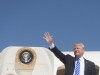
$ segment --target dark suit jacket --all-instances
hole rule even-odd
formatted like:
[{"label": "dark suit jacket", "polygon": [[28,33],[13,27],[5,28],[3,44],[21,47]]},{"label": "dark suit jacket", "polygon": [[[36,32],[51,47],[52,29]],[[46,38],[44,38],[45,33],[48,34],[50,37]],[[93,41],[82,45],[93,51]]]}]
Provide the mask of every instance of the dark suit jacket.
[{"label": "dark suit jacket", "polygon": [[[60,61],[64,63],[65,67],[65,74],[63,75],[73,75],[74,70],[75,66],[75,57],[74,57],[70,55],[69,54],[65,55],[59,50],[58,51],[57,47],[55,47],[52,49],[51,50],[55,55],[58,59],[59,58]],[[85,68],[84,75],[96,75],[95,64],[94,63],[90,61],[85,59]]]}]

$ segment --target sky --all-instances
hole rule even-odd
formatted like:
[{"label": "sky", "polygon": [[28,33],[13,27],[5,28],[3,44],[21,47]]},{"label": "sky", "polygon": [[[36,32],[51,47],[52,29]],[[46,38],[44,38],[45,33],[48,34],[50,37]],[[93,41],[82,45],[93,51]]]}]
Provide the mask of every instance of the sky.
[{"label": "sky", "polygon": [[19,46],[38,47],[44,47],[48,48],[48,44],[46,42],[43,38],[45,32],[49,32],[53,37],[53,41],[56,46],[62,51],[72,51],[73,44],[82,42],[85,46],[86,51],[100,51],[100,0],[0,0],[0,51],[1,51],[5,48],[11,46]]}]

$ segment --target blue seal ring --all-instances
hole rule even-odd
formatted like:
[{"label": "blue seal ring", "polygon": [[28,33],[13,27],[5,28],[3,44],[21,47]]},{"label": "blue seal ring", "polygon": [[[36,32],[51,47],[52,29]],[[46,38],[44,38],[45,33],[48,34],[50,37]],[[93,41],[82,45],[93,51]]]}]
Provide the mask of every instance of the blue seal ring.
[{"label": "blue seal ring", "polygon": [[23,50],[19,55],[19,60],[24,64],[29,64],[34,60],[34,56],[32,52],[28,50]]}]

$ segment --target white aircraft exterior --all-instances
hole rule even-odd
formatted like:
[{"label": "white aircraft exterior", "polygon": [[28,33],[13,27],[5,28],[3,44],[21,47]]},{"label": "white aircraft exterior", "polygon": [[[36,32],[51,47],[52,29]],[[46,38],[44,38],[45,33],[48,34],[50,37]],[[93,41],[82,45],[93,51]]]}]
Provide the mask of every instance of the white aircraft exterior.
[{"label": "white aircraft exterior", "polygon": [[[62,62],[60,62],[58,58],[56,58],[52,52],[48,49],[44,47],[23,47],[15,46],[12,46],[8,47],[3,50],[2,51],[0,54],[0,75],[64,75],[62,74],[57,73],[63,69],[64,71],[64,66]],[[96,65],[100,67],[100,61],[99,59],[100,55],[100,51],[86,51],[84,55],[85,58],[89,60],[94,62]],[[69,54],[73,56],[74,56],[73,52],[66,52],[68,51],[62,53],[67,54]],[[99,73],[98,75],[100,75]]]}]

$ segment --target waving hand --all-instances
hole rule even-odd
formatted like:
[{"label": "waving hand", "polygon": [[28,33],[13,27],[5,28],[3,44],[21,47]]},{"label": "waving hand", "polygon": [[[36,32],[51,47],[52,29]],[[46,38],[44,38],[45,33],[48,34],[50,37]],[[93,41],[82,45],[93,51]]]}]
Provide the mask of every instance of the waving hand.
[{"label": "waving hand", "polygon": [[53,42],[53,38],[52,37],[49,33],[50,32],[45,32],[44,37],[43,37],[50,46]]}]

